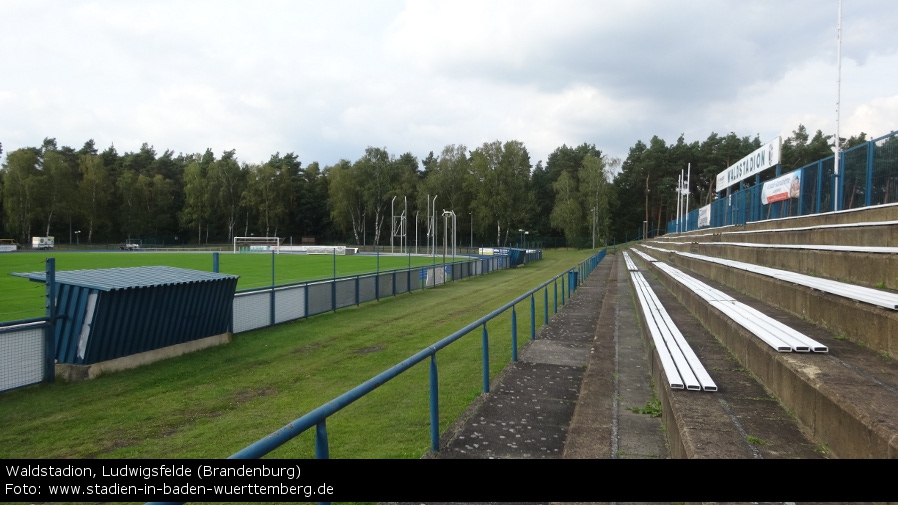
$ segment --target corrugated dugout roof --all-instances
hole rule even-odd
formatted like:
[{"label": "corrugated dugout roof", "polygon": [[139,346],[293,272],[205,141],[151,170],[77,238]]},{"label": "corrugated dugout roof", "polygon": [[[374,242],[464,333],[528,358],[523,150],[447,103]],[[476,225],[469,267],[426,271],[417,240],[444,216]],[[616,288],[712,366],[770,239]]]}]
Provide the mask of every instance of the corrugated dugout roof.
[{"label": "corrugated dugout roof", "polygon": [[[203,282],[232,278],[238,276],[217,273],[163,266],[138,267],[61,271],[55,273],[56,283],[61,283],[106,291],[147,287],[164,286]],[[46,282],[46,272],[32,272],[30,273],[11,273],[10,275],[26,278],[38,282]]]}]

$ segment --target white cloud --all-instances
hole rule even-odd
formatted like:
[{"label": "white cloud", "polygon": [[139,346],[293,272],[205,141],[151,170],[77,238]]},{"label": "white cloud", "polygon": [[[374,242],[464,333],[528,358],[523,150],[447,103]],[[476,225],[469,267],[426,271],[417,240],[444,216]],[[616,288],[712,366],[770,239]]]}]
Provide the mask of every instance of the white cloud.
[{"label": "white cloud", "polygon": [[[136,151],[144,141],[158,149],[186,153],[235,149],[241,162],[263,162],[276,152],[295,152],[304,163],[358,159],[367,146],[385,147],[393,154],[409,152],[421,158],[450,144],[465,144],[470,150],[495,139],[524,141],[535,164],[561,145],[593,144],[611,156],[625,157],[630,146],[656,135],[672,143],[682,132],[688,141],[703,140],[712,133],[762,136],[789,135],[799,124],[831,134],[835,126],[836,7],[809,0],[738,2],[699,0],[684,3],[577,0],[538,1],[264,1],[255,3],[191,1],[6,1],[0,4],[0,118],[0,138],[5,152],[56,137],[59,144],[78,147],[92,137],[101,150],[114,142],[119,152]],[[858,0],[844,5],[842,135],[849,136],[864,131],[874,137],[894,128],[898,42],[891,32],[898,21],[898,3]]]}]

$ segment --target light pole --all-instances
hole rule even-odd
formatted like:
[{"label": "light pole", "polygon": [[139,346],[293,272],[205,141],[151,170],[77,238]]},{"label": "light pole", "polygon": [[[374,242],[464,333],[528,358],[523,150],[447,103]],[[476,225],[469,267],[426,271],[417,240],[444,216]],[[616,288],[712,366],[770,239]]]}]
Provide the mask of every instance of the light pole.
[{"label": "light pole", "polygon": [[647,239],[647,225],[649,217],[649,195],[650,191],[649,186],[649,175],[646,175],[646,183],[645,196],[646,194],[645,203],[645,213],[644,230],[643,239]]},{"label": "light pole", "polygon": [[74,232],[76,239],[76,245],[80,245],[80,235],[81,231],[79,230],[75,231]]},{"label": "light pole", "polygon": [[592,236],[592,249],[595,249],[595,239],[596,217],[596,209],[594,206],[591,210],[593,219]]},{"label": "light pole", "polygon": [[523,244],[525,251],[526,249],[527,244],[526,241],[526,237],[529,233],[529,231],[524,231],[524,237]]},{"label": "light pole", "polygon": [[469,212],[471,224],[471,228],[470,233],[471,234],[470,241],[470,249],[473,249],[473,212]]}]

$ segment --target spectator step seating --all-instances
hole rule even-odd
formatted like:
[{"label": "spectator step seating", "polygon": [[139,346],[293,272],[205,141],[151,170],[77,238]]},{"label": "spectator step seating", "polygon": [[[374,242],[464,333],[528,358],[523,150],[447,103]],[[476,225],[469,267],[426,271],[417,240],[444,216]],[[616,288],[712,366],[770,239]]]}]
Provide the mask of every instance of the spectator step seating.
[{"label": "spectator step seating", "polygon": [[[898,454],[898,346],[898,294],[888,289],[870,287],[872,276],[864,282],[846,281],[833,274],[825,255],[838,253],[841,261],[860,261],[859,269],[895,257],[893,237],[898,224],[895,205],[864,210],[780,220],[776,223],[750,223],[743,227],[671,235],[641,243],[635,250],[642,264],[683,308],[693,315],[801,426],[801,430],[833,458],[898,458]],[[733,257],[740,250],[766,250],[769,260],[773,252],[801,251],[804,264],[791,270],[785,262],[766,264]],[[691,430],[683,415],[672,415],[671,439],[681,439]],[[720,393],[735,386],[717,378],[715,369],[709,371]],[[770,247],[758,238],[766,234],[791,247]],[[827,229],[825,240],[813,239],[809,230]],[[730,245],[722,238],[738,232],[739,245]],[[758,333],[784,340],[800,336],[798,341],[779,343]],[[857,233],[859,227],[879,230],[875,233]],[[749,243],[744,236],[755,233]]]}]

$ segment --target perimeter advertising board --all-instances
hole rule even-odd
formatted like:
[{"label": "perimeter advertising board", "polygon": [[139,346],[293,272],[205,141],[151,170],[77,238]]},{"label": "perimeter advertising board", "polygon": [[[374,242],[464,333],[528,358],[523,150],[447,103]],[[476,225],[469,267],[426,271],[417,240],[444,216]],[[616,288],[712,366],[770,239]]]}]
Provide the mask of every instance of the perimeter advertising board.
[{"label": "perimeter advertising board", "polygon": [[800,178],[801,172],[798,170],[764,183],[761,198],[764,205],[793,198],[799,198],[801,185]]},{"label": "perimeter advertising board", "polygon": [[704,206],[699,209],[698,220],[698,227],[700,228],[710,226],[711,210],[711,205],[709,204]]},{"label": "perimeter advertising board", "polygon": [[781,136],[777,138],[761,147],[717,175],[715,190],[720,192],[732,185],[755,175],[766,169],[779,164],[781,159]]}]

